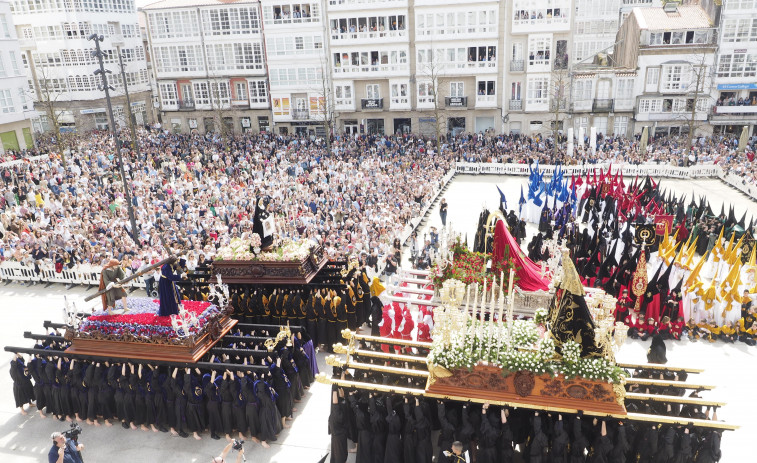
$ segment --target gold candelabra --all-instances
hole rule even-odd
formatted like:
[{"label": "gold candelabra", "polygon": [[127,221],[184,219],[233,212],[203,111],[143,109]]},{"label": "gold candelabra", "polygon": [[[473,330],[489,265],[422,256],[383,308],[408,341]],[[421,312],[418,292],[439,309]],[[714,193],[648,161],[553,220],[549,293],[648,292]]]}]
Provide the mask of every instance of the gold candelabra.
[{"label": "gold candelabra", "polygon": [[609,360],[614,361],[614,356],[625,342],[627,338],[628,326],[621,322],[615,322],[614,313],[617,303],[617,299],[600,289],[588,289],[587,294],[586,302],[595,324],[594,335],[595,344],[602,349],[604,356]]}]

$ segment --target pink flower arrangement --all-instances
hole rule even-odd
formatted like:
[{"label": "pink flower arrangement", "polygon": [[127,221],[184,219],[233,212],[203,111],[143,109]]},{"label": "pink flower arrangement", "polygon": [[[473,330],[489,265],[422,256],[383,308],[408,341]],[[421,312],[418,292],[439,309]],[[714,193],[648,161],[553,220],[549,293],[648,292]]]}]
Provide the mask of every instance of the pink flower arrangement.
[{"label": "pink flower arrangement", "polygon": [[[93,315],[84,320],[79,327],[80,332],[98,331],[108,334],[122,335],[128,332],[137,337],[147,337],[162,336],[175,339],[176,335],[173,330],[170,317],[157,316],[159,304],[158,299],[150,300],[145,298],[140,305],[141,312],[135,313],[130,313],[119,315]],[[193,327],[190,331],[190,335],[201,331],[208,320],[220,313],[217,307],[206,301],[182,301],[184,309],[195,315],[200,322],[199,327]],[[130,309],[133,304],[129,303]]]}]

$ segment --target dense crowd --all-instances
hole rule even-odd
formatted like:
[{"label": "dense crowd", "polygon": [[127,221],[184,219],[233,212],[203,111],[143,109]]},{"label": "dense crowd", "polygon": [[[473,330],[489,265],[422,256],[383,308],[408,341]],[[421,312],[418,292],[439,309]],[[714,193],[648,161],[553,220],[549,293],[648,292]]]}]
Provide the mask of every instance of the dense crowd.
[{"label": "dense crowd", "polygon": [[[133,270],[164,255],[163,241],[192,250],[187,254],[188,267],[213,258],[217,249],[235,237],[251,232],[255,200],[267,195],[278,222],[278,236],[311,239],[321,242],[332,259],[354,253],[372,265],[395,253],[394,243],[435,197],[444,176],[457,161],[526,162],[537,160],[543,163],[654,162],[681,165],[716,162],[731,170],[754,176],[754,169],[736,149],[738,139],[717,137],[699,138],[690,156],[682,138],[653,138],[646,154],[639,153],[639,139],[598,136],[596,155],[579,147],[568,159],[563,140],[556,156],[551,138],[541,136],[466,134],[448,140],[439,148],[417,136],[384,136],[374,135],[333,137],[329,150],[323,139],[253,134],[224,139],[217,135],[182,135],[154,129],[140,129],[138,156],[128,149],[122,150],[136,213],[138,243],[133,242],[113,141],[107,132],[96,132],[64,140],[68,150],[65,159],[53,154],[43,160],[19,163],[0,169],[3,191],[0,201],[0,257],[30,264],[53,263],[58,271],[82,263],[100,266],[113,256]],[[56,140],[41,137],[36,148],[23,155],[57,153]]]}]

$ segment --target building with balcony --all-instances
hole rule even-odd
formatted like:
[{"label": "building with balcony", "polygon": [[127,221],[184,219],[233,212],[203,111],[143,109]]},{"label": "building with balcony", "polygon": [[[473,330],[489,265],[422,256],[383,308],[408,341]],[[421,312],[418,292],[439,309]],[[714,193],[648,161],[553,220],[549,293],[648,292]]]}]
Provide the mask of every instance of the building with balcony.
[{"label": "building with balcony", "polygon": [[[477,1],[474,6],[467,2],[416,0],[413,15],[415,22],[414,34],[415,58],[414,75],[415,79],[414,98],[417,111],[430,113],[419,118],[420,123],[416,129],[422,133],[432,134],[437,124],[442,125],[445,133],[457,134],[461,132],[480,132],[492,129],[501,131],[501,42],[501,10],[497,1]],[[436,122],[437,115],[445,120]]]},{"label": "building with balcony", "polygon": [[638,78],[634,80],[632,95],[635,95],[635,117],[634,132],[640,132],[644,126],[650,127],[650,133],[661,135],[686,133],[692,126],[697,133],[707,133],[711,131],[706,123],[714,102],[712,92],[712,74],[716,48],[716,31],[710,13],[700,5],[680,5],[671,2],[662,7],[633,8],[618,33],[613,56],[614,61],[623,67],[636,70]]},{"label": "building with balcony", "polygon": [[273,129],[277,134],[298,133],[325,135],[325,119],[333,114],[332,106],[327,106],[331,95],[329,84],[329,60],[324,48],[324,33],[326,29],[323,9],[320,1],[289,3],[278,0],[262,0],[261,2],[271,101]]},{"label": "building with balcony", "polygon": [[12,21],[10,5],[8,1],[0,0],[0,154],[33,147],[31,124],[29,118],[32,112],[32,103],[27,94],[27,79],[21,60],[21,51],[17,35]]},{"label": "building with balcony", "polygon": [[595,127],[597,134],[623,136],[633,136],[634,100],[633,94],[634,82],[637,77],[636,69],[626,69],[610,65],[604,62],[581,64],[574,64],[571,76],[570,123],[577,135],[582,127],[587,135],[590,127]]},{"label": "building with balcony", "polygon": [[714,72],[715,100],[709,120],[716,133],[741,133],[742,127],[748,125],[751,135],[757,135],[757,0],[724,2],[720,13],[718,50]]},{"label": "building with balcony", "polygon": [[412,122],[413,88],[411,81],[410,22],[408,2],[395,0],[376,1],[356,0],[329,0],[327,6],[330,74],[332,79],[335,109],[338,114],[337,129],[352,133],[359,131],[373,133],[417,132],[417,114],[415,127]]},{"label": "building with balcony", "polygon": [[33,2],[26,0],[11,0],[10,5],[22,53],[21,59],[26,73],[28,94],[39,116],[34,122],[34,128],[38,131],[51,130],[57,125],[60,130],[86,130],[107,128],[109,124],[104,93],[101,89],[101,78],[92,74],[98,67],[97,59],[90,54],[95,47],[87,38],[93,34],[105,37],[101,44],[106,70],[110,71],[108,83],[116,89],[110,93],[117,124],[125,126],[127,113],[123,79],[120,72],[119,55],[123,60],[133,113],[138,123],[148,123],[146,105],[151,104],[149,81],[145,58],[145,50],[140,33],[134,0],[104,0],[96,2]]},{"label": "building with balcony", "polygon": [[[562,109],[555,112],[551,108],[566,108],[569,97],[570,67],[570,48],[571,28],[574,18],[574,0],[515,0],[504,5],[503,45],[506,49],[504,56],[507,62],[504,66],[502,99],[507,103],[502,105],[504,130],[516,133],[550,132],[554,129],[562,131],[565,115],[561,115]],[[556,112],[561,122],[555,124]]]},{"label": "building with balcony", "polygon": [[162,0],[143,7],[140,11],[143,15],[150,46],[151,66],[157,88],[160,119],[164,127],[175,131],[224,132],[243,132],[249,130],[268,130],[270,123],[270,109],[260,10],[260,3],[256,1],[239,1],[231,3],[219,0],[206,1],[190,0]]}]

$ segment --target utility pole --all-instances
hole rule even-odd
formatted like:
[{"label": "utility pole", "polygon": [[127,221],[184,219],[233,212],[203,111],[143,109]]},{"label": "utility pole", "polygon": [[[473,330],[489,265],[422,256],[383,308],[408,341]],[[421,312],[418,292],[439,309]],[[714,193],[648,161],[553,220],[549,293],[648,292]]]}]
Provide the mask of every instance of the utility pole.
[{"label": "utility pole", "polygon": [[136,123],[135,118],[132,112],[130,99],[124,64],[120,50],[120,49],[118,50],[120,70],[124,87],[127,105],[127,114],[129,118],[129,123],[131,132],[133,148],[136,159],[140,158],[139,148],[136,130]]},{"label": "utility pole", "polygon": [[104,68],[104,60],[100,45],[104,39],[103,35],[92,34],[87,39],[95,42],[96,50],[90,53],[98,59],[99,67],[93,74],[100,75],[102,79],[102,89],[104,90],[109,117],[109,127],[114,140],[116,151],[124,193],[124,198],[127,204],[127,209],[129,217],[132,234],[132,238],[135,244],[138,244],[138,234],[133,206],[129,189],[126,177],[121,149],[122,146],[117,134],[110,95],[109,91],[113,88],[109,86],[107,76],[108,71]]}]

